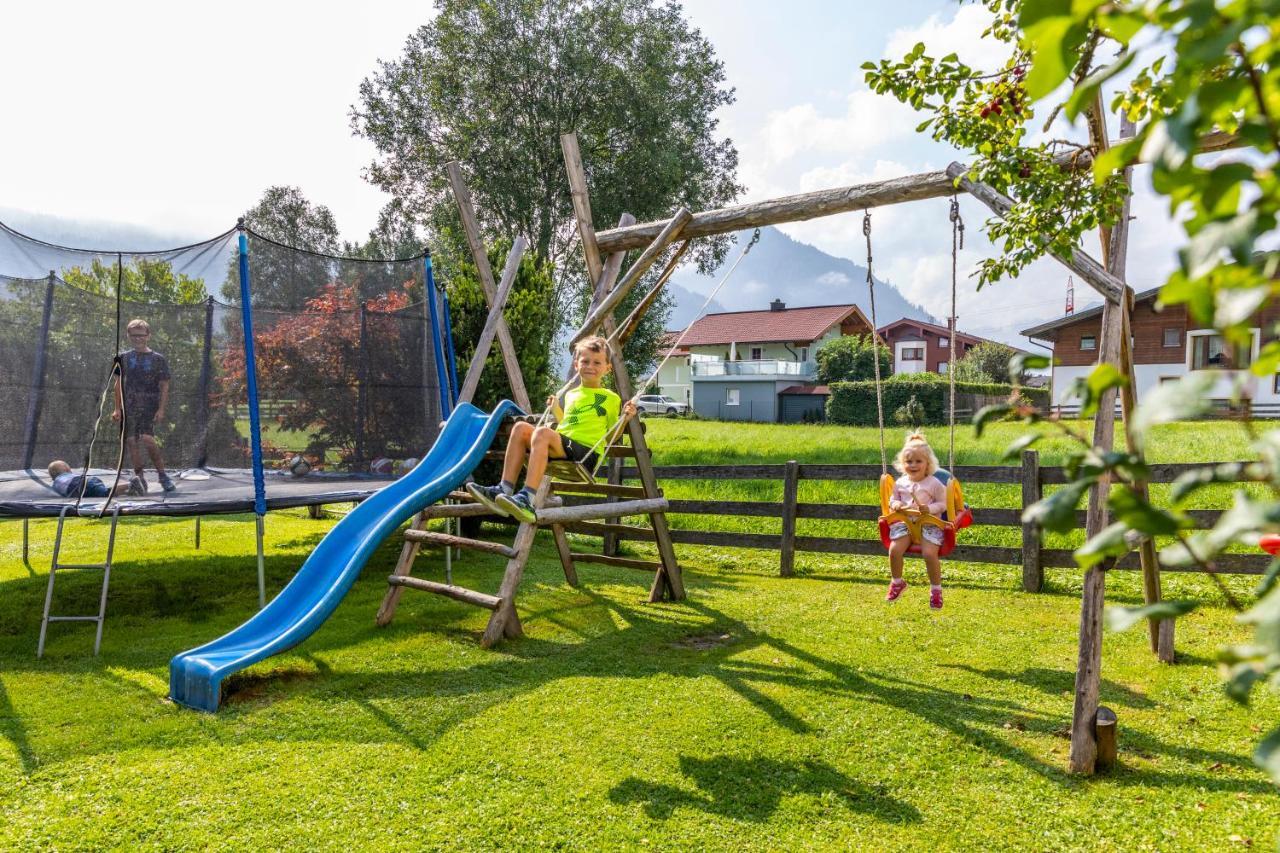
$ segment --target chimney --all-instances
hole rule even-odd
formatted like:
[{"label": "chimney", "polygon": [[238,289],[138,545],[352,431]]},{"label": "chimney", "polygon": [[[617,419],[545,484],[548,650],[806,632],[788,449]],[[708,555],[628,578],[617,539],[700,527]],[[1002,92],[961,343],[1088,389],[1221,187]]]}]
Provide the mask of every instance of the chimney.
[{"label": "chimney", "polygon": [[783,311],[786,307],[785,303],[779,299],[775,298],[770,304],[771,311]]}]

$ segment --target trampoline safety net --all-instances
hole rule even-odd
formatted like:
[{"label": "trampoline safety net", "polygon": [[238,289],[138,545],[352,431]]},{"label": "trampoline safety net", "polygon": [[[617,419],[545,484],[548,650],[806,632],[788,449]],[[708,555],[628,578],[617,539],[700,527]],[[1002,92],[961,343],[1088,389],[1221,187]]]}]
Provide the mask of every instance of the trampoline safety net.
[{"label": "trampoline safety net", "polygon": [[[205,512],[252,508],[254,491],[237,229],[198,244],[167,251],[136,252],[70,249],[29,238],[0,224],[0,500],[0,515],[54,515],[69,499],[56,494],[48,468],[55,459],[99,476],[110,486],[119,468],[125,481],[140,466],[150,487],[146,496],[120,497],[124,512]],[[268,505],[296,505],[371,492],[398,472],[393,461],[422,456],[433,441],[453,389],[442,389],[436,354],[442,350],[438,316],[428,301],[440,298],[427,284],[426,257],[384,261],[333,257],[293,249],[246,230],[263,467]],[[148,434],[177,487],[172,493],[159,489]],[[128,325],[143,319],[149,331]],[[289,465],[300,454],[308,465]]]}]

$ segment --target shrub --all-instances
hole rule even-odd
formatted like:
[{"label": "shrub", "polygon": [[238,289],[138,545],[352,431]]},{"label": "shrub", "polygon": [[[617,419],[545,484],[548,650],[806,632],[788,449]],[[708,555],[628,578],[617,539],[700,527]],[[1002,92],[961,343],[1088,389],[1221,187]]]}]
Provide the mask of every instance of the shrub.
[{"label": "shrub", "polygon": [[901,406],[894,412],[893,419],[896,424],[906,427],[917,426],[924,423],[924,408],[917,399],[916,395],[912,394],[908,401]]},{"label": "shrub", "polygon": [[[911,425],[947,424],[949,384],[944,377],[933,374],[898,374],[882,384],[883,405],[886,412],[893,413],[908,405],[913,397],[922,410],[922,418]],[[827,405],[828,422],[853,425],[877,425],[875,382],[833,382]],[[957,407],[968,408],[971,402],[981,406],[984,401],[972,399],[986,397],[1007,399],[1014,389],[1006,384],[956,382]],[[1048,389],[1019,388],[1019,393],[1029,402],[1039,407],[1046,407],[1048,403]],[[970,399],[962,402],[961,394]]]},{"label": "shrub", "polygon": [[[869,335],[850,335],[833,339],[822,345],[816,354],[818,384],[828,384],[832,382],[874,380],[874,354],[876,350]],[[881,345],[878,349],[881,364],[880,373],[882,377],[888,376],[892,368],[892,360],[889,348]]]}]

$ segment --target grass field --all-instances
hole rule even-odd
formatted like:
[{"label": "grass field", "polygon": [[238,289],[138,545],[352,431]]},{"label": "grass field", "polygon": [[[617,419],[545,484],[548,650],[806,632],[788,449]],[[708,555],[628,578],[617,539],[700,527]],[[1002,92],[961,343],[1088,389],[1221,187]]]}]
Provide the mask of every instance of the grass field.
[{"label": "grass field", "polygon": [[[648,578],[625,569],[581,566],[582,588],[567,587],[549,542],[540,543],[519,598],[526,638],[486,652],[475,644],[488,614],[447,600],[408,593],[392,626],[376,629],[372,620],[398,549],[386,542],[331,620],[299,648],[248,670],[217,716],[188,712],[166,701],[168,658],[240,623],[257,601],[250,516],[207,519],[200,552],[191,547],[191,520],[129,519],[118,548],[102,654],[91,658],[91,629],[55,625],[45,659],[33,657],[54,524],[34,522],[31,566],[23,564],[19,523],[0,524],[0,849],[480,847],[767,849],[877,848],[1220,849],[1274,844],[1280,799],[1248,754],[1280,710],[1273,693],[1242,709],[1223,696],[1213,660],[1218,646],[1250,637],[1203,578],[1169,575],[1166,590],[1208,600],[1178,625],[1179,664],[1158,665],[1139,630],[1106,637],[1102,697],[1121,718],[1121,766],[1108,776],[1076,779],[1064,773],[1079,604],[1079,574],[1055,569],[1045,594],[1018,592],[1017,567],[946,564],[947,608],[931,614],[919,566],[908,566],[911,589],[892,607],[884,602],[884,561],[799,554],[796,579],[778,579],[776,552],[680,547],[690,595],[688,602],[644,605]],[[660,464],[879,461],[874,430],[652,421],[649,434]],[[1244,453],[1246,438],[1230,424],[1181,424],[1161,429],[1151,449],[1155,461],[1222,460]],[[267,518],[269,590],[278,590],[334,522],[283,511]],[[89,612],[96,603],[97,577],[69,572],[57,593],[61,612]],[[962,434],[960,464],[993,464],[1017,428],[1001,424],[979,443]],[[671,482],[667,494],[763,499],[765,484]],[[498,585],[499,560],[469,554],[454,565],[456,582],[490,591]],[[73,524],[69,558],[101,556],[102,525]],[[1107,581],[1111,601],[1140,601],[1138,578],[1119,572]],[[1002,529],[977,527],[972,542],[1002,544]],[[429,553],[417,573],[441,573],[441,559]],[[1047,465],[1063,450],[1055,441],[1041,447]],[[1253,580],[1232,577],[1232,588],[1247,596]],[[684,517],[675,523],[706,527],[715,519]],[[1004,505],[1010,496],[993,490],[988,505]],[[769,520],[723,520],[757,529]]]}]

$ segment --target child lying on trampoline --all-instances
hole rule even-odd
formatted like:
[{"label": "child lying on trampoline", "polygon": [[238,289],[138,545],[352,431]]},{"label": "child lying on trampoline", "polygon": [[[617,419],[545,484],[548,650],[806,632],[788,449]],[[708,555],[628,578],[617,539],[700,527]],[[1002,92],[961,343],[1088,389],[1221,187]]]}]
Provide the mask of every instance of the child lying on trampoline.
[{"label": "child lying on trampoline", "polygon": [[[636,414],[635,403],[629,400],[623,405],[618,394],[601,384],[611,369],[609,343],[604,337],[594,336],[580,342],[574,350],[574,367],[582,384],[566,392],[563,410],[555,396],[548,398],[548,405],[559,426],[535,426],[522,420],[514,425],[506,447],[501,483],[491,486],[467,484],[468,493],[492,511],[528,523],[536,521],[533,498],[543,479],[549,459],[572,459],[593,470],[599,458],[600,445],[609,431],[619,420],[620,411],[627,420]],[[517,492],[514,485],[527,458],[525,486]]]},{"label": "child lying on trampoline", "polygon": [[55,460],[48,465],[48,472],[53,481],[52,486],[55,492],[64,497],[80,497],[83,487],[83,497],[100,498],[125,494],[132,495],[142,495],[146,493],[140,477],[134,476],[127,482],[117,482],[113,489],[109,489],[99,477],[76,474],[64,460]]},{"label": "child lying on trampoline", "polygon": [[[940,467],[939,461],[922,433],[911,433],[895,459],[894,466],[902,475],[895,482],[889,505],[891,511],[915,508],[941,518],[946,509],[946,487],[934,474]],[[922,525],[920,531],[921,541],[920,545],[931,586],[929,605],[933,610],[943,607],[939,550],[944,540],[943,530],[931,525]],[[891,580],[886,601],[896,601],[908,586],[903,578],[904,556],[912,543],[907,524],[898,520],[889,526],[889,536],[892,541],[889,550]]]}]

